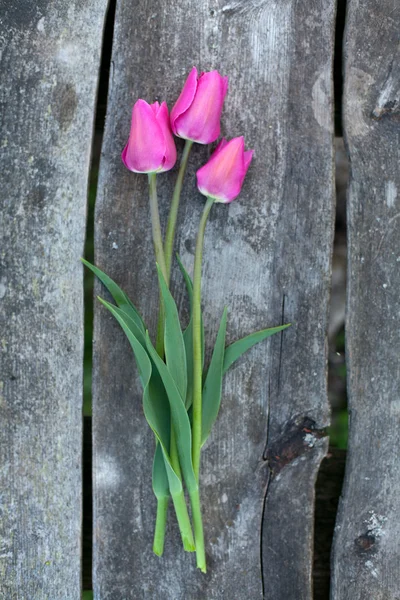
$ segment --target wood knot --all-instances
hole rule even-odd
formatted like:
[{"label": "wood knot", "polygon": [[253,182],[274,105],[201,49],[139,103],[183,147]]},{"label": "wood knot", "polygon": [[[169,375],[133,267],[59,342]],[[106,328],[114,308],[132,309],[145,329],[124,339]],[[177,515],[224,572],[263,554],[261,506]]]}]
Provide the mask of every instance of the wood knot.
[{"label": "wood knot", "polygon": [[376,541],[376,537],[369,531],[365,532],[367,533],[361,535],[355,539],[355,544],[358,550],[362,552],[366,552],[371,550],[374,546]]},{"label": "wood knot", "polygon": [[318,439],[325,437],[326,433],[324,429],[317,429],[315,421],[306,416],[290,420],[286,425],[282,434],[269,445],[264,457],[268,462],[272,474],[276,475],[288,464],[314,447]]}]

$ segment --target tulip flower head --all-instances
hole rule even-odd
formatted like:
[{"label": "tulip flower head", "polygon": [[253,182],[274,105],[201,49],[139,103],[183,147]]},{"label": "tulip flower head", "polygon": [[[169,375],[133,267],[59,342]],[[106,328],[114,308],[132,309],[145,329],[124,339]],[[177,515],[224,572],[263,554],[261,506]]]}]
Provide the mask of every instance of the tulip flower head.
[{"label": "tulip flower head", "polygon": [[172,131],[176,136],[202,144],[208,144],[213,142],[220,136],[220,119],[224,100],[228,86],[228,78],[222,76],[216,71],[201,73],[199,77],[197,70],[194,66],[186,81],[180,96],[171,111],[171,123]]},{"label": "tulip flower head", "polygon": [[140,98],[135,104],[132,111],[132,118],[129,139],[122,153],[122,161],[129,170],[140,173],[154,173],[168,171],[173,167],[176,161],[176,149],[170,126],[167,105],[164,101],[161,105],[157,102],[150,105]]},{"label": "tulip flower head", "polygon": [[240,193],[244,179],[252,159],[253,154],[253,150],[247,151],[244,150],[244,138],[241,136],[228,141],[223,138],[207,163],[197,171],[197,185],[199,190],[203,195],[213,198],[217,202],[228,203],[235,199]]}]

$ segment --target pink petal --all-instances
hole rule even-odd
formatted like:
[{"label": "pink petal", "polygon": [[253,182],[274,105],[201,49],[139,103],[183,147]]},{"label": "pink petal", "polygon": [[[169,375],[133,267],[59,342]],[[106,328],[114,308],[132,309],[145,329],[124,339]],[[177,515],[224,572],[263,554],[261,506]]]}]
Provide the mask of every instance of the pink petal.
[{"label": "pink petal", "polygon": [[231,140],[225,144],[218,152],[213,154],[207,164],[197,171],[197,182],[200,192],[207,196],[211,196],[222,202],[229,202],[236,198],[240,192],[245,175],[251,159],[248,153],[245,159],[244,148],[244,137],[239,137]]},{"label": "pink petal", "polygon": [[244,152],[244,163],[245,171],[246,173],[250,165],[254,152],[254,150],[252,150]]},{"label": "pink petal", "polygon": [[164,163],[162,169],[159,171],[167,171],[171,169],[175,164],[177,156],[176,152],[176,148],[170,125],[170,121],[169,117],[168,108],[166,102],[163,102],[161,105],[156,117],[157,121],[161,128],[164,136],[165,146],[166,150],[165,151]]},{"label": "pink petal", "polygon": [[175,122],[177,118],[189,108],[195,96],[197,87],[197,81],[198,73],[196,67],[193,67],[186,81],[179,97],[171,111],[170,119],[172,130],[175,134],[177,134],[175,126]]},{"label": "pink petal", "polygon": [[215,157],[220,150],[225,147],[228,142],[227,141],[225,138],[222,138],[216,147],[214,151],[212,156]]},{"label": "pink petal", "polygon": [[132,116],[131,129],[128,142],[122,154],[122,159],[126,167],[131,171],[145,173],[158,171],[163,165],[166,149],[166,145],[162,129],[156,119],[153,107],[143,100],[138,100],[133,107]]},{"label": "pink petal", "polygon": [[190,107],[183,113],[175,118],[173,127],[176,134],[187,139],[190,139],[199,143],[207,144],[216,140],[220,134],[220,120],[223,104],[227,89],[227,78],[223,78],[216,70],[208,73],[204,73],[198,80],[196,93]]},{"label": "pink petal", "polygon": [[150,105],[155,115],[157,116],[158,110],[159,112],[160,105],[158,101],[156,101]]}]

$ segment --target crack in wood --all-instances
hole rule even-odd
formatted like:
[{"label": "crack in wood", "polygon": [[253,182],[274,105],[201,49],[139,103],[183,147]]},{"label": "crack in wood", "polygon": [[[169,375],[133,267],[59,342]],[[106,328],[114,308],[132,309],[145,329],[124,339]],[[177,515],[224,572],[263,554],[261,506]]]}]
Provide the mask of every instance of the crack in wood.
[{"label": "crack in wood", "polygon": [[[278,394],[280,389],[281,371],[282,360],[283,350],[283,337],[281,333],[280,338],[280,346],[279,355],[278,376],[278,380],[277,378],[278,384]],[[285,294],[283,294],[282,303],[281,324],[284,324],[285,304]]]}]

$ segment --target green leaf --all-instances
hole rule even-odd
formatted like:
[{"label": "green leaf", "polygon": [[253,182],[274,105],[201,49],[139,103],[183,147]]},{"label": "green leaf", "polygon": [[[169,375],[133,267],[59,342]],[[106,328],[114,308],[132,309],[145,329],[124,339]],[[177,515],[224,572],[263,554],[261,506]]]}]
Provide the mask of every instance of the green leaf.
[{"label": "green leaf", "polygon": [[164,309],[165,318],[164,341],[165,357],[168,370],[174,380],[181,397],[186,399],[187,385],[187,376],[186,353],[185,346],[177,309],[176,304],[168,288],[158,264],[157,266],[159,283]]},{"label": "green leaf", "polygon": [[184,478],[189,492],[198,489],[197,481],[194,474],[191,455],[192,447],[191,430],[189,418],[182,398],[171,374],[167,366],[158,355],[150,340],[147,332],[146,337],[148,351],[158,370],[161,377],[168,396],[173,424],[175,432],[180,462]]},{"label": "green leaf", "polygon": [[[192,404],[193,396],[193,320],[192,315],[193,293],[193,284],[190,276],[183,265],[178,254],[177,256],[177,261],[185,282],[189,299],[190,307],[190,318],[189,323],[183,334],[186,353],[187,375],[187,391],[185,405],[188,410]],[[204,367],[205,345],[205,339],[203,319],[201,317],[201,328],[202,350],[202,364]]]},{"label": "green leaf", "polygon": [[233,343],[226,348],[225,352],[223,372],[225,373],[237,359],[238,359],[248,350],[256,344],[273,335],[289,327],[291,323],[284,325],[255,332]]},{"label": "green leaf", "polygon": [[222,317],[213,352],[211,360],[203,388],[202,399],[202,446],[210,434],[213,425],[218,415],[221,400],[223,373],[225,346],[227,315],[227,308],[225,308]]},{"label": "green leaf", "polygon": [[153,461],[152,480],[152,485],[154,493],[157,499],[161,499],[169,497],[170,495],[168,478],[161,445],[157,443]]},{"label": "green leaf", "polygon": [[127,336],[135,356],[143,389],[143,408],[146,420],[153,431],[161,446],[163,452],[170,490],[172,494],[179,494],[182,490],[182,485],[181,481],[173,469],[169,455],[170,431],[170,411],[164,400],[163,396],[157,393],[157,385],[154,383],[155,379],[151,384],[152,366],[151,361],[146,351],[132,332],[130,328],[129,317],[120,309],[109,303],[103,299],[99,298],[100,302],[112,313],[119,323]]},{"label": "green leaf", "polygon": [[[162,449],[157,440],[153,466],[152,481],[154,494],[158,499],[170,496],[169,489],[169,485]],[[163,407],[168,407],[168,415],[164,414],[164,418],[170,420],[170,415],[168,399],[163,385],[158,372],[153,363],[152,370],[148,388],[150,397],[157,394],[159,398],[163,398]],[[142,345],[147,353],[145,338],[142,334],[136,323],[132,320],[128,314],[125,314],[125,324]],[[170,437],[170,431],[165,431],[165,441],[168,449],[170,445],[169,435]],[[135,354],[135,359],[137,364],[136,356]]]},{"label": "green leaf", "polygon": [[[165,400],[165,393],[160,394],[161,373],[151,360],[146,351],[131,330],[131,320],[124,311],[99,298],[99,299],[110,311],[120,324],[128,338],[135,355],[143,388],[143,408],[145,417],[154,433],[162,451],[169,489],[172,497],[184,547],[188,552],[195,549],[192,530],[184,495],[182,482],[179,476],[174,470],[169,453],[171,416],[170,408]],[[157,462],[157,469],[155,476],[160,478],[155,482],[157,493],[165,483],[162,479],[161,465]],[[159,363],[167,368],[165,364],[154,350]],[[150,340],[146,331],[146,343]]]},{"label": "green leaf", "polygon": [[143,339],[143,345],[145,346],[144,336],[145,336],[146,327],[140,314],[127,295],[116,283],[101,270],[84,259],[81,258],[82,263],[90,269],[98,278],[108,290],[112,296],[118,307],[128,314],[132,320],[136,323],[138,329],[141,331]]},{"label": "green leaf", "polygon": [[193,284],[190,276],[186,270],[181,260],[179,255],[177,253],[176,257],[177,257],[178,264],[185,282],[189,298],[190,306],[190,312],[192,312],[193,296]]},{"label": "green leaf", "polygon": [[192,320],[191,318],[189,325],[184,332],[183,336],[185,347],[186,354],[187,372],[187,391],[185,400],[185,404],[187,411],[192,404],[193,398],[193,331]]},{"label": "green leaf", "polygon": [[[163,413],[165,421],[169,423],[169,427],[166,428],[164,441],[168,450],[170,447],[170,425],[171,419],[168,398],[165,389],[158,371],[151,358],[152,372],[148,387],[149,395],[154,405],[156,401],[154,397],[157,397],[165,412]],[[162,451],[162,447],[156,438],[156,448],[153,462],[152,479],[152,485],[155,496],[159,499],[169,497],[170,494],[168,476],[166,471],[165,458]]]}]

